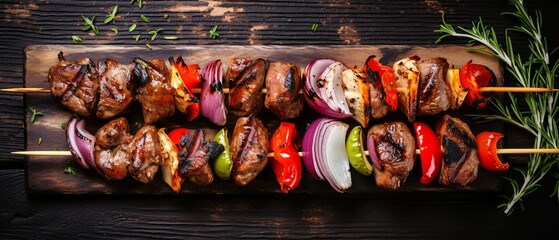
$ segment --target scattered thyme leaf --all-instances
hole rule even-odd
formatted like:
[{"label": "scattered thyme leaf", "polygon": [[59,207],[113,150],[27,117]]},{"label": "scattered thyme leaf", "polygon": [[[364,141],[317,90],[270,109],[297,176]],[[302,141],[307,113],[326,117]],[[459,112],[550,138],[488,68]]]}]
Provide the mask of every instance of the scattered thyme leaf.
[{"label": "scattered thyme leaf", "polygon": [[104,21],[104,24],[113,23],[115,22],[115,18],[118,12],[119,5],[115,5],[112,11],[113,12],[108,12]]},{"label": "scattered thyme leaf", "polygon": [[209,38],[214,39],[220,36],[221,35],[217,32],[218,26],[219,25],[215,25],[209,32]]},{"label": "scattered thyme leaf", "polygon": [[159,31],[163,30],[160,28],[155,30],[149,31],[149,33],[151,36],[151,41],[153,42],[156,38],[159,32]]},{"label": "scattered thyme leaf", "polygon": [[178,38],[178,36],[177,36],[171,35],[173,36],[164,36],[163,38],[166,40],[177,40]]},{"label": "scattered thyme leaf", "polygon": [[80,36],[75,35],[71,36],[71,37],[73,41],[73,42],[78,44],[82,43],[82,38]]},{"label": "scattered thyme leaf", "polygon": [[148,43],[145,44],[148,49],[152,50],[152,46]]},{"label": "scattered thyme leaf", "polygon": [[135,36],[135,41],[138,42],[140,38],[141,34],[139,34]]},{"label": "scattered thyme leaf", "polygon": [[90,18],[87,17],[82,15],[82,19],[84,20],[84,26],[83,31],[88,31],[90,30],[94,32],[96,34],[94,35],[99,35],[99,31],[97,27],[96,27],[94,23],[96,16],[94,16]]},{"label": "scattered thyme leaf", "polygon": [[150,19],[144,15],[141,15],[140,18],[145,22],[150,22]]},{"label": "scattered thyme leaf", "polygon": [[77,176],[77,174],[74,169],[73,169],[71,165],[69,165],[65,168],[64,169],[64,173],[66,174],[70,174],[74,176]]},{"label": "scattered thyme leaf", "polygon": [[38,33],[42,33],[43,29],[43,27],[39,27],[37,30]]},{"label": "scattered thyme leaf", "polygon": [[63,122],[62,121],[60,125],[61,129],[65,129],[67,123],[68,122],[64,121]]},{"label": "scattered thyme leaf", "polygon": [[317,23],[313,23],[311,29],[313,32],[316,32],[318,28],[319,25]]},{"label": "scattered thyme leaf", "polygon": [[136,23],[133,23],[128,29],[129,32],[132,32],[136,29],[137,25]]},{"label": "scattered thyme leaf", "polygon": [[40,136],[38,139],[38,145],[42,145],[40,144],[44,141],[43,140]]},{"label": "scattered thyme leaf", "polygon": [[39,116],[43,116],[43,113],[38,111],[32,107],[29,107],[29,109],[32,115],[31,118],[31,122],[33,123],[36,119]]},{"label": "scattered thyme leaf", "polygon": [[138,8],[142,8],[143,6],[143,0],[131,0],[130,3],[130,4],[134,4],[136,1]]},{"label": "scattered thyme leaf", "polygon": [[116,27],[112,27],[114,28],[109,29],[115,33],[115,35],[118,35],[118,29]]}]

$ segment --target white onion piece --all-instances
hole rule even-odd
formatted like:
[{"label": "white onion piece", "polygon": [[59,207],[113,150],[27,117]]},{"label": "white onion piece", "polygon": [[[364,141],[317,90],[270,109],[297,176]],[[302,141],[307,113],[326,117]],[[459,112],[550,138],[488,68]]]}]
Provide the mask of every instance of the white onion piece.
[{"label": "white onion piece", "polygon": [[227,119],[227,110],[225,106],[223,93],[222,88],[222,84],[223,74],[221,64],[221,60],[217,59],[209,62],[202,70],[202,76],[204,79],[201,86],[201,114],[207,118],[215,124],[219,126],[225,126]]},{"label": "white onion piece", "polygon": [[326,102],[331,109],[337,112],[351,114],[343,92],[342,72],[348,68],[340,62],[334,62],[322,73],[318,80],[321,86],[318,87],[319,96],[326,101]]},{"label": "white onion piece", "polygon": [[83,145],[90,145],[92,142],[85,141],[81,138],[77,137],[76,130],[79,119],[72,116],[68,121],[66,125],[65,130],[68,145],[71,153],[74,159],[78,165],[84,169],[90,169],[94,165],[90,166],[88,160],[85,159],[90,153],[84,151],[88,147]]},{"label": "white onion piece", "polygon": [[343,192],[351,187],[352,183],[349,161],[347,157],[345,146],[345,137],[349,126],[343,122],[335,121],[330,121],[324,125],[325,130],[321,148],[323,158],[319,159],[318,164],[320,170],[325,178],[334,189],[339,192]]}]

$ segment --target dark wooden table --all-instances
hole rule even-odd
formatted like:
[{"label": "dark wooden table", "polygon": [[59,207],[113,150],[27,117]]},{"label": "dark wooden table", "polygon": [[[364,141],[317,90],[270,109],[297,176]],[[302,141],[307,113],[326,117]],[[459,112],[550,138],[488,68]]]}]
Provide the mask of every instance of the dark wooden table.
[{"label": "dark wooden table", "polygon": [[[12,155],[11,151],[24,150],[25,132],[22,126],[28,115],[24,108],[23,95],[1,93],[0,101],[0,238],[125,238],[334,238],[444,238],[509,238],[554,236],[559,222],[559,209],[556,198],[550,198],[556,180],[550,176],[544,180],[543,187],[524,200],[525,212],[519,208],[509,217],[495,207],[503,202],[501,195],[510,195],[510,187],[505,183],[501,192],[385,192],[363,195],[321,195],[287,196],[272,194],[213,195],[209,194],[183,195],[136,195],[132,196],[84,195],[30,195],[26,193],[24,158]],[[109,45],[145,45],[145,40],[133,40],[139,29],[145,35],[149,29],[162,28],[165,35],[179,35],[179,40],[158,39],[151,44],[155,49],[160,45],[251,45],[376,45],[380,44],[433,45],[439,36],[433,32],[441,22],[441,13],[445,11],[447,22],[467,27],[480,16],[502,36],[505,28],[517,23],[509,16],[501,16],[500,12],[513,10],[507,1],[266,1],[259,2],[169,1],[145,1],[141,10],[125,1],[8,1],[1,2],[0,27],[0,88],[23,86],[24,47],[31,44],[72,44],[71,35],[80,35],[86,44]],[[543,12],[544,28],[550,47],[559,46],[554,24],[558,21],[559,3],[540,0],[527,2],[530,9],[539,9]],[[121,10],[115,25],[119,27],[119,35],[114,35],[102,21],[108,11],[118,4]],[[98,37],[82,33],[82,16],[96,16],[101,33]],[[511,146],[530,146],[529,139],[514,129],[507,128],[508,139],[528,139],[511,142]],[[141,25],[134,34],[127,31],[128,25],[142,14],[150,18],[150,23]],[[207,33],[217,23],[220,37],[214,40],[208,38]],[[522,53],[527,53],[524,39],[512,34]],[[466,44],[464,39],[448,39],[447,44]],[[518,178],[514,171],[508,171],[505,176]],[[319,23],[316,32],[311,31],[312,23]]]}]

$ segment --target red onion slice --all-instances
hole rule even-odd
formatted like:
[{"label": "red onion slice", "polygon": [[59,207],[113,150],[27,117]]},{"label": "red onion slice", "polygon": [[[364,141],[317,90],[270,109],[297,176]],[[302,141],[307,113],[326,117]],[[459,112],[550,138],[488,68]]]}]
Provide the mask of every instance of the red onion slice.
[{"label": "red onion slice", "polygon": [[[307,103],[310,107],[318,113],[331,118],[339,119],[348,118],[352,116],[352,115],[349,111],[349,108],[347,112],[342,111],[339,107],[334,107],[339,111],[333,110],[322,95],[321,91],[319,91],[318,82],[319,79],[327,68],[334,63],[336,63],[336,61],[332,59],[319,59],[314,61],[313,61],[306,66],[305,73],[305,84],[303,90],[304,96]],[[335,102],[333,106],[339,106]],[[339,86],[341,91],[341,83]],[[345,98],[342,99],[345,101]]]},{"label": "red onion slice", "polygon": [[91,168],[98,169],[94,159],[94,151],[95,137],[90,133],[89,133],[85,127],[85,121],[86,120],[82,119],[76,122],[76,134],[78,151],[81,153],[84,159],[88,164]]},{"label": "red onion slice", "polygon": [[78,122],[84,121],[72,116],[68,121],[65,128],[66,135],[69,149],[74,159],[78,165],[84,169],[88,169],[92,168],[97,169],[94,161],[93,154],[94,136],[93,136],[85,130],[83,123],[78,126]]},{"label": "red onion slice", "polygon": [[373,163],[373,164],[377,169],[382,171],[383,169],[382,164],[379,158],[378,154],[376,150],[376,145],[374,141],[374,136],[371,134],[367,136],[367,149],[369,153],[369,157],[370,157]]},{"label": "red onion slice", "polygon": [[204,79],[201,86],[201,114],[207,118],[215,124],[219,126],[225,126],[227,119],[227,110],[225,106],[224,99],[224,95],[222,89],[222,84],[223,74],[221,64],[221,60],[217,59],[209,62],[210,63],[206,64],[202,70],[202,76]]},{"label": "red onion slice", "polygon": [[315,145],[314,138],[318,129],[318,125],[322,122],[320,121],[313,121],[309,126],[305,132],[302,142],[302,157],[305,168],[310,175],[316,179],[323,180],[322,175],[318,176],[317,169],[314,165],[314,160],[313,153],[316,153],[313,149],[314,145]]}]

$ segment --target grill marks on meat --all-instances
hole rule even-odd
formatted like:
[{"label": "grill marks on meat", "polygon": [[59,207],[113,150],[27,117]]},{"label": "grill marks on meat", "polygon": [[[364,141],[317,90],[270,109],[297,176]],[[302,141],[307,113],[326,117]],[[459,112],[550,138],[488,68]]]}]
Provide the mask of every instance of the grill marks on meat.
[{"label": "grill marks on meat", "polygon": [[385,123],[375,125],[369,130],[368,135],[373,135],[374,140],[379,159],[383,166],[383,170],[379,170],[375,168],[374,175],[377,186],[384,189],[398,189],[406,180],[410,172],[413,168],[415,160],[415,141],[411,133],[406,125],[400,122],[387,122]]},{"label": "grill marks on meat", "polygon": [[158,59],[147,61],[136,57],[133,61],[136,63],[134,70],[134,76],[139,80],[140,84],[138,92],[138,99],[142,106],[143,117],[145,124],[152,124],[162,119],[173,115],[175,111],[174,98],[174,90],[169,83],[170,79],[170,73],[163,60]]},{"label": "grill marks on meat", "polygon": [[475,137],[467,125],[459,119],[445,114],[437,127],[437,131],[443,150],[443,161],[439,178],[439,182],[444,185],[451,185],[456,184],[461,185],[465,185],[475,180],[477,177],[479,162],[477,147],[475,140]]},{"label": "grill marks on meat", "polygon": [[302,89],[303,83],[301,80],[301,73],[299,67],[292,63],[287,63],[278,61],[270,64],[266,76],[266,86],[267,92],[264,103],[266,108],[267,108],[282,120],[298,117],[304,106],[304,101],[303,96],[298,92]]},{"label": "grill marks on meat", "polygon": [[[261,109],[263,105],[262,96],[261,92],[264,86],[266,74],[268,67],[268,61],[263,59],[257,59],[253,61],[241,61],[243,63],[252,62],[240,70],[242,66],[229,66],[231,73],[228,71],[227,76],[231,77],[235,75],[236,71],[241,70],[234,78],[230,87],[230,92],[228,98],[229,109],[232,114],[238,117],[243,117],[251,115],[256,115]],[[233,59],[231,64],[236,64],[240,61]]]},{"label": "grill marks on meat", "polygon": [[129,149],[130,154],[132,158],[132,161],[128,168],[130,175],[135,179],[141,182],[146,183],[152,181],[158,170],[162,159],[161,154],[161,148],[157,134],[158,129],[154,126],[148,125],[141,128],[135,135]]},{"label": "grill marks on meat", "polygon": [[99,85],[98,74],[94,63],[88,58],[83,58],[78,61],[67,61],[64,57],[62,51],[58,55],[59,63],[49,68],[48,79],[52,96],[57,99],[60,99],[62,104],[71,111],[85,117],[90,116],[95,112],[98,96],[98,91]]},{"label": "grill marks on meat", "polygon": [[133,101],[137,86],[136,82],[134,81],[133,74],[134,64],[122,64],[112,59],[107,59],[103,61],[98,62],[99,79],[99,101],[96,114],[98,118],[108,119],[118,115],[128,108]]},{"label": "grill marks on meat", "polygon": [[130,129],[127,120],[122,117],[111,121],[98,130],[95,135],[94,157],[97,168],[100,174],[108,180],[120,180],[125,178],[128,174],[128,166],[131,161],[131,157],[128,151],[131,142],[133,138],[129,133]]},{"label": "grill marks on meat", "polygon": [[269,148],[268,135],[268,131],[260,120],[253,116],[238,118],[233,132],[231,146],[231,153],[233,162],[232,177],[235,183],[242,186],[246,185],[256,177],[264,168],[268,161],[267,155]]},{"label": "grill marks on meat", "polygon": [[420,115],[434,115],[444,111],[450,108],[452,100],[451,98],[452,94],[446,83],[446,77],[449,65],[446,59],[442,58],[433,58],[425,60],[421,60],[418,65],[418,68],[420,72],[420,76],[418,94],[418,105],[419,103],[417,114]]},{"label": "grill marks on meat", "polygon": [[193,130],[189,130],[185,135],[181,137],[180,143],[181,149],[179,153],[179,157],[180,161],[179,166],[179,172],[191,182],[201,186],[209,185],[214,181],[214,175],[210,163],[210,159],[217,157],[224,149],[224,147],[218,143],[213,141],[207,142],[204,141],[205,137],[205,131],[202,129],[195,129]]}]

